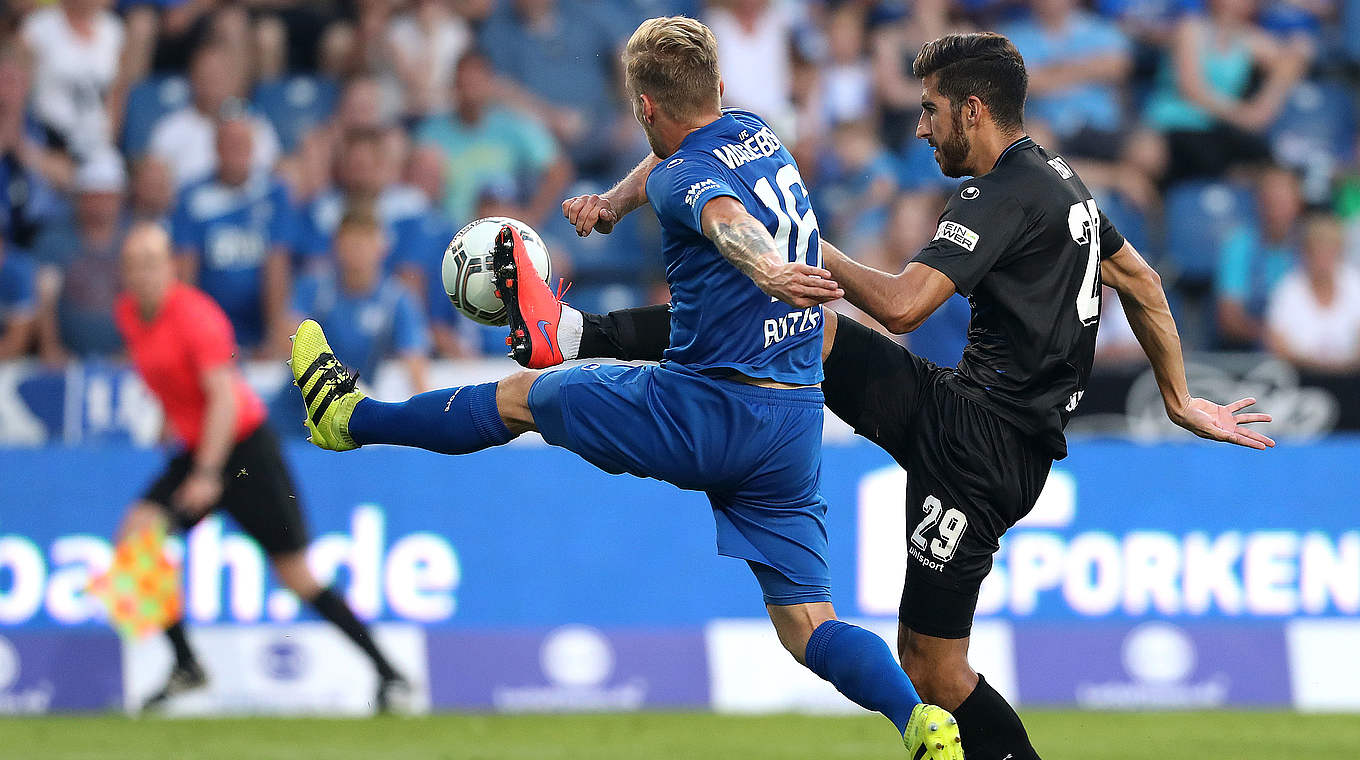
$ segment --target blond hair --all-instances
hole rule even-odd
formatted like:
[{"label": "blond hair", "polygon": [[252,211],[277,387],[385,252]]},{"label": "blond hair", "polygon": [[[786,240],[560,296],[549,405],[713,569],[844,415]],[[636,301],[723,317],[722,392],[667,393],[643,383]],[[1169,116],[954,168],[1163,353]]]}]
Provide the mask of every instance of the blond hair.
[{"label": "blond hair", "polygon": [[623,56],[628,85],[635,95],[645,93],[672,117],[680,119],[695,117],[720,110],[720,81],[716,40],[710,30],[698,20],[680,16],[649,18],[639,26],[627,43]]}]

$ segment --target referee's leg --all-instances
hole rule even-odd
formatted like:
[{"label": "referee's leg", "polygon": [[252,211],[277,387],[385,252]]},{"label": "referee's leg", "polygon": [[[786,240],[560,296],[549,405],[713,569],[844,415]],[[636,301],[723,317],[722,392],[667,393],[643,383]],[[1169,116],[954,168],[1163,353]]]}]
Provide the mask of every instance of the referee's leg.
[{"label": "referee's leg", "polygon": [[227,471],[240,474],[230,478],[222,499],[223,507],[266,552],[280,580],[302,600],[309,604],[325,619],[341,630],[371,661],[379,678],[378,707],[385,710],[393,687],[408,688],[407,684],[376,644],[368,626],[356,616],[343,597],[333,588],[322,587],[310,570],[306,560],[308,533],[291,474],[283,458],[277,437],[267,425],[263,425],[234,448]]}]

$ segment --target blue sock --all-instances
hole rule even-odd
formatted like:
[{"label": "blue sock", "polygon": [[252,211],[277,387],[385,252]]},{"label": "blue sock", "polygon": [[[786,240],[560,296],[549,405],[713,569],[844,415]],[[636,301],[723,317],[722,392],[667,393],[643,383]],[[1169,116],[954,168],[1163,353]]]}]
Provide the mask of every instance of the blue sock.
[{"label": "blue sock", "polygon": [[444,454],[465,454],[506,443],[516,436],[505,425],[496,406],[496,382],[431,391],[398,403],[387,403],[365,398],[356,405],[349,422],[349,433],[357,444],[391,444],[417,447]]},{"label": "blue sock", "polygon": [[914,687],[888,646],[880,637],[865,629],[836,620],[829,620],[818,626],[807,643],[805,659],[808,668],[832,684],[845,696],[860,706],[882,713],[891,720],[901,734],[905,732],[912,710],[921,701]]}]

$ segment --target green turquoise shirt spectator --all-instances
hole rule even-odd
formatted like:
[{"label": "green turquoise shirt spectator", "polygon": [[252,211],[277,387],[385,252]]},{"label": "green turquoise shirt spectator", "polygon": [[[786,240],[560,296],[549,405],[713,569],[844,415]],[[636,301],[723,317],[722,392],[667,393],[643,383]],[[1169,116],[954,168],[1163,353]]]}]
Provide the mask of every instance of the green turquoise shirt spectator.
[{"label": "green turquoise shirt spectator", "polygon": [[474,219],[479,198],[489,190],[501,191],[508,187],[519,189],[527,186],[553,163],[559,154],[558,145],[547,129],[528,116],[502,108],[489,108],[477,124],[464,124],[453,113],[430,118],[422,124],[417,135],[419,141],[438,147],[447,159],[444,208],[449,218],[460,226]]}]

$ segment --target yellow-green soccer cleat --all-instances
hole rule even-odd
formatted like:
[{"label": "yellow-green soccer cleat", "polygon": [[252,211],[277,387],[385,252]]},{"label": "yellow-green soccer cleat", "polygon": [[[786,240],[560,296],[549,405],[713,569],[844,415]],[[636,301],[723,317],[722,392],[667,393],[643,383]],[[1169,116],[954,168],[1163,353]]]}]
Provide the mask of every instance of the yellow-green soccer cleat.
[{"label": "yellow-green soccer cleat", "polygon": [[904,736],[904,743],[913,760],[963,760],[964,756],[959,729],[955,718],[947,711],[935,705],[919,704],[913,709]]},{"label": "yellow-green soccer cleat", "polygon": [[356,389],[358,374],[342,364],[334,355],[319,324],[309,319],[301,323],[292,339],[292,352],[289,360],[295,383],[301,389],[307,412],[306,426],[310,434],[308,440],[321,448],[336,451],[348,451],[359,447],[349,435],[348,428],[349,419],[356,404],[366,396]]}]

